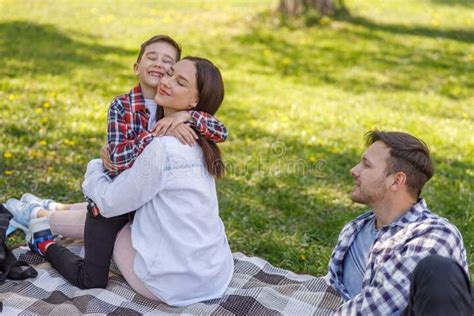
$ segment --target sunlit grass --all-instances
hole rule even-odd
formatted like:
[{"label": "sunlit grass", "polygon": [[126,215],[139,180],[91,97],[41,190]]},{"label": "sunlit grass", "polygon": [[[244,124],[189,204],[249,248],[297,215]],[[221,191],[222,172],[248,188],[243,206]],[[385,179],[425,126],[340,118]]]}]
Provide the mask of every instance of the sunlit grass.
[{"label": "sunlit grass", "polygon": [[[230,129],[229,141],[221,146],[228,166],[228,174],[218,185],[221,212],[233,250],[263,257],[275,265],[295,271],[320,275],[325,273],[330,253],[343,224],[361,213],[365,208],[351,203],[349,196],[352,181],[348,173],[363,151],[363,133],[372,128],[403,130],[419,136],[430,145],[438,171],[424,193],[433,211],[449,218],[463,233],[472,273],[474,260],[473,201],[474,166],[473,94],[474,70],[474,7],[465,0],[383,1],[346,1],[352,16],[340,21],[327,20],[321,25],[303,28],[290,24],[283,26],[270,10],[276,1],[168,1],[135,3],[127,1],[20,1],[0,0],[0,188],[0,201],[28,191],[67,202],[83,200],[80,186],[87,162],[96,157],[105,139],[106,110],[112,97],[128,91],[136,82],[131,70],[140,43],[156,33],[168,33],[183,44],[183,55],[198,55],[211,59],[221,68],[226,84],[226,101],[218,116]],[[23,236],[17,234],[9,243],[18,244]]]}]

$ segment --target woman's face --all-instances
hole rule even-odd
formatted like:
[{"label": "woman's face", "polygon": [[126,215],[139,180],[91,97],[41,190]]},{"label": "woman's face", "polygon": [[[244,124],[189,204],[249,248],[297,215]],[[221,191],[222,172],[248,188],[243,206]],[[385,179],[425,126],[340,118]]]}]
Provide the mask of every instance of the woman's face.
[{"label": "woman's face", "polygon": [[172,66],[162,79],[158,87],[155,99],[156,103],[160,105],[167,110],[175,112],[175,111],[188,110],[193,108],[197,105],[199,98],[197,89],[196,72],[196,68],[193,62],[185,59]]}]

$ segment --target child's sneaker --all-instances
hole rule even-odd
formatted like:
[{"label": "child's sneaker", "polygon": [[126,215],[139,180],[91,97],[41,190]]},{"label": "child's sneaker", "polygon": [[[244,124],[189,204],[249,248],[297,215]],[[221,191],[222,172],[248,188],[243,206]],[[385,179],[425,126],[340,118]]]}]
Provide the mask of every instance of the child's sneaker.
[{"label": "child's sneaker", "polygon": [[54,236],[51,231],[49,221],[47,217],[41,217],[43,218],[34,219],[30,221],[29,226],[29,232],[26,237],[26,239],[31,250],[39,255],[44,256],[46,250],[46,246],[51,243],[54,243]]},{"label": "child's sneaker", "polygon": [[[25,203],[13,198],[8,200],[4,205],[14,217],[14,221],[24,227],[28,227],[29,223],[31,219],[36,217],[36,211],[42,208],[41,204],[35,203]],[[33,212],[33,217],[32,215]]]},{"label": "child's sneaker", "polygon": [[52,206],[52,203],[56,203],[54,200],[50,199],[43,199],[30,193],[27,193],[23,194],[20,200],[21,202],[30,203],[37,203],[41,205],[43,209],[50,210],[50,206]]}]

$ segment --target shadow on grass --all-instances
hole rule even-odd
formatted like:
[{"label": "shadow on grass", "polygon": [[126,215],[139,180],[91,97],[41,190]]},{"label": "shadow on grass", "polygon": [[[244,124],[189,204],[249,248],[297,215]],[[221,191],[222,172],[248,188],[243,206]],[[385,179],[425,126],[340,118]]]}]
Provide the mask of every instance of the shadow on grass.
[{"label": "shadow on grass", "polygon": [[430,0],[435,4],[439,4],[449,6],[463,6],[469,8],[474,8],[474,1],[470,0]]},{"label": "shadow on grass", "polygon": [[423,26],[418,26],[398,24],[387,24],[377,23],[369,19],[362,17],[352,16],[347,19],[347,21],[353,24],[363,26],[371,30],[388,32],[397,34],[408,35],[412,35],[433,38],[439,38],[464,42],[469,44],[474,42],[474,33],[468,30],[460,29],[447,30],[435,29]]},{"label": "shadow on grass", "polygon": [[36,75],[41,74],[60,75],[69,74],[75,69],[79,67],[94,68],[102,68],[105,66],[118,67],[123,68],[123,66],[113,62],[104,58],[107,54],[129,55],[134,53],[122,48],[84,43],[73,39],[55,27],[50,25],[43,25],[21,21],[0,23],[0,60],[3,65],[0,70],[0,76],[17,78],[23,76],[32,74]]},{"label": "shadow on grass", "polygon": [[402,91],[432,91],[440,95],[455,99],[469,98],[473,84],[468,81],[469,75],[474,70],[473,66],[465,62],[466,56],[464,50],[445,50],[436,48],[431,45],[420,45],[419,40],[389,36],[394,33],[405,35],[420,35],[431,38],[440,37],[446,39],[455,39],[464,43],[471,43],[474,35],[467,31],[439,31],[421,27],[413,27],[398,25],[380,25],[363,18],[355,18],[344,27],[335,29],[323,28],[310,28],[304,31],[305,37],[310,40],[299,41],[294,39],[303,37],[303,30],[289,30],[284,36],[271,30],[264,24],[253,24],[248,33],[236,36],[234,40],[241,44],[234,50],[230,48],[222,54],[228,54],[230,60],[237,60],[244,50],[249,60],[255,65],[253,71],[270,76],[280,75],[283,79],[315,85],[322,84],[336,86],[344,90],[359,94],[381,91],[397,92]]}]

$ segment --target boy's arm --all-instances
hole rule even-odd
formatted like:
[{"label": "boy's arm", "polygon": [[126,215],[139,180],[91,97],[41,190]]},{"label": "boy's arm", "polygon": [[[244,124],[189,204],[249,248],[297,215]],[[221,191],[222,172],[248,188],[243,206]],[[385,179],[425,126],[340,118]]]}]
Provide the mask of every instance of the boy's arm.
[{"label": "boy's arm", "polygon": [[227,129],[218,119],[213,116],[205,112],[197,111],[190,111],[191,121],[192,125],[207,139],[216,142],[224,142],[227,138],[228,134]]},{"label": "boy's arm", "polygon": [[112,103],[109,109],[107,128],[107,145],[111,162],[116,166],[118,171],[121,171],[130,168],[137,157],[149,143],[153,140],[153,136],[149,131],[145,129],[141,132],[133,139],[127,139],[127,131],[132,128],[125,118],[125,111],[120,99],[115,99]]}]

